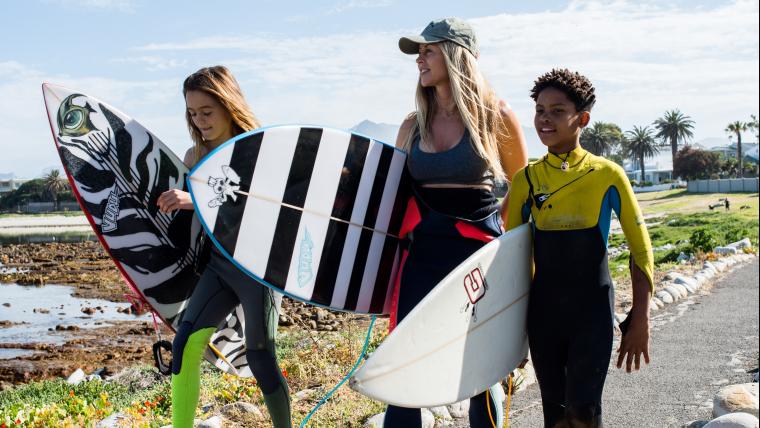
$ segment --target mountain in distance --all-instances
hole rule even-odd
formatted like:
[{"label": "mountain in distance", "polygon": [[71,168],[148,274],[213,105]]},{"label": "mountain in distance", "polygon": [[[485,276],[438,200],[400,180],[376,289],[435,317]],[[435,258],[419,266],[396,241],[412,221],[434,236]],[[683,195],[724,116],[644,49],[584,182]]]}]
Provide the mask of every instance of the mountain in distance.
[{"label": "mountain in distance", "polygon": [[[377,123],[370,120],[364,120],[351,128],[351,131],[359,133],[391,145],[395,144],[397,134],[400,125],[383,123]],[[522,127],[526,142],[528,154],[528,158],[537,158],[546,154],[546,147],[540,141],[534,128],[530,127]]]},{"label": "mountain in distance", "polygon": [[13,173],[0,173],[0,180],[9,180],[15,178],[15,174]]},{"label": "mountain in distance", "polygon": [[364,120],[350,129],[350,130],[388,144],[395,145],[396,138],[398,131],[400,125],[396,125],[383,123],[376,123],[370,120]]}]

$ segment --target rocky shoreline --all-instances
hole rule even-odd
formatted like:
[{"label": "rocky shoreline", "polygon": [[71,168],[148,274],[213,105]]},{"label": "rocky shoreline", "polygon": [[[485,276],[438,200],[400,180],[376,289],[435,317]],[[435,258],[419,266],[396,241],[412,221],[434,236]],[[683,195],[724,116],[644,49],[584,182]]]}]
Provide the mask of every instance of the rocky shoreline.
[{"label": "rocky shoreline", "polygon": [[[0,349],[19,349],[39,352],[10,359],[0,359],[0,390],[19,383],[58,377],[65,377],[78,367],[89,373],[99,370],[109,373],[137,363],[153,364],[151,346],[158,338],[151,322],[137,321],[108,322],[106,326],[95,329],[78,329],[74,326],[57,326],[56,330],[64,334],[66,342],[61,345],[33,342],[0,344]],[[68,285],[74,287],[73,296],[82,299],[103,299],[113,302],[128,303],[124,295],[129,291],[116,267],[98,242],[80,242],[72,243],[19,244],[0,246],[0,284],[15,284],[40,287],[47,284]],[[350,315],[307,305],[285,297],[283,303],[279,324],[281,328],[300,328],[318,331],[337,331]],[[161,326],[161,339],[172,340],[173,332],[165,326]],[[0,319],[0,328],[11,327],[20,323]],[[13,304],[2,299],[2,285],[0,285],[0,304]],[[82,308],[83,313],[88,310],[95,312],[98,308]],[[43,311],[53,308],[39,308]]]}]

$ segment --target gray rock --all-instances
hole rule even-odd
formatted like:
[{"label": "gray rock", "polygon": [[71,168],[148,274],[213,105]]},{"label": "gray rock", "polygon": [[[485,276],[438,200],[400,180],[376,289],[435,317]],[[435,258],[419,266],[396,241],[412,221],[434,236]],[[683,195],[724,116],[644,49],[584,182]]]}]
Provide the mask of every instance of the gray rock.
[{"label": "gray rock", "polygon": [[251,414],[258,418],[263,418],[263,414],[259,408],[255,405],[251,403],[240,401],[242,402],[237,402],[226,405],[221,408],[220,412],[223,416],[228,417],[238,414]]},{"label": "gray rock", "polygon": [[313,396],[316,391],[317,391],[316,388],[308,388],[303,390],[299,391],[294,394],[293,395],[294,401],[299,401],[310,397]]},{"label": "gray rock", "polygon": [[664,304],[658,297],[654,296],[651,298],[650,305],[652,309],[659,309],[665,306],[664,305]]},{"label": "gray rock", "polygon": [[718,272],[723,272],[727,269],[728,265],[724,261],[720,260],[718,260],[712,263],[715,268],[716,268]]},{"label": "gray rock", "polygon": [[383,428],[383,427],[385,412],[382,413],[378,414],[377,414],[371,417],[364,423],[363,427],[366,428]]},{"label": "gray rock", "polygon": [[730,247],[718,246],[713,249],[713,253],[720,255],[733,255],[737,254],[737,249],[735,248]]},{"label": "gray rock", "polygon": [[749,238],[745,238],[741,240],[727,245],[727,247],[737,248],[735,249],[740,250],[741,250],[745,248],[752,248],[752,244]]},{"label": "gray rock", "polygon": [[445,422],[450,421],[452,420],[452,416],[450,414],[448,410],[445,406],[441,406],[437,407],[434,407],[429,409],[431,413],[435,416],[437,420],[440,420]]},{"label": "gray rock", "polygon": [[421,410],[422,428],[434,428],[435,424],[435,418],[433,414],[430,410],[422,408]]},{"label": "gray rock", "polygon": [[705,268],[710,270],[714,272],[714,273],[718,273],[718,271],[717,269],[712,262],[708,261],[705,261],[703,265],[704,267]]},{"label": "gray rock", "polygon": [[759,422],[757,417],[746,413],[741,412],[737,413],[733,413],[724,415],[714,419],[704,426],[703,428],[758,428]]},{"label": "gray rock", "polygon": [[693,278],[686,276],[682,276],[682,277],[675,279],[674,282],[676,284],[680,284],[682,285],[687,284],[692,286],[696,286],[696,280]]},{"label": "gray rock", "polygon": [[221,416],[217,415],[215,415],[203,421],[199,424],[198,423],[198,428],[222,428],[222,420]]},{"label": "gray rock", "polygon": [[457,418],[464,418],[468,416],[469,410],[469,399],[446,406],[450,413],[452,417]]},{"label": "gray rock", "polygon": [[671,295],[674,301],[680,300],[681,296],[681,291],[672,285],[668,285],[670,286],[665,287],[664,291],[665,291]]},{"label": "gray rock", "polygon": [[85,380],[86,375],[85,374],[82,370],[83,369],[79,368],[69,376],[66,381],[69,384],[76,385]]},{"label": "gray rock", "polygon": [[664,277],[664,281],[674,281],[678,278],[683,277],[683,276],[684,275],[679,272],[675,271],[670,271],[672,272],[668,272]]},{"label": "gray rock", "polygon": [[656,293],[656,297],[660,299],[665,305],[671,304],[675,301],[672,295],[665,290],[661,290]]},{"label": "gray rock", "polygon": [[108,382],[113,382],[128,387],[131,392],[147,389],[151,387],[162,380],[162,375],[156,370],[142,370],[138,368],[129,368],[118,373],[108,378]]},{"label": "gray rock", "polygon": [[686,424],[683,428],[702,428],[710,421],[698,420],[697,421],[693,421]]},{"label": "gray rock", "polygon": [[625,314],[615,313],[615,319],[618,323],[618,324],[623,322],[625,319],[627,315]]},{"label": "gray rock", "polygon": [[751,414],[758,417],[758,383],[746,383],[744,384],[730,385],[720,389],[713,399],[713,416],[718,417],[729,413],[742,412]]},{"label": "gray rock", "polygon": [[127,426],[131,425],[131,419],[128,415],[121,413],[116,412],[112,414],[108,417],[104,419],[97,423],[96,428],[115,428],[120,427]]},{"label": "gray rock", "polygon": [[688,297],[689,293],[690,293],[688,288],[684,284],[678,283],[674,283],[673,286],[675,288],[680,292],[681,296],[681,298],[685,298]]},{"label": "gray rock", "polygon": [[90,374],[92,375],[87,375],[85,378],[86,381],[94,381],[96,380],[101,381],[102,379],[100,375],[96,374]]}]

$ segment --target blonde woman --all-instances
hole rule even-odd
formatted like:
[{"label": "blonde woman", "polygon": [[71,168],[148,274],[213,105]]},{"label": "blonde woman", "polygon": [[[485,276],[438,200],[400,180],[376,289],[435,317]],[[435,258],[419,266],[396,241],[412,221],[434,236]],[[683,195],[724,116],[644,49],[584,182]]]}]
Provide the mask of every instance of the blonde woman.
[{"label": "blonde woman", "polygon": [[[267,286],[259,284],[239,270],[213,247],[207,265],[189,301],[173,343],[172,380],[172,408],[173,428],[192,427],[200,390],[200,363],[211,336],[222,321],[239,303],[243,305],[245,318],[246,358],[263,393],[274,427],[291,427],[290,403],[287,383],[277,363],[274,338],[278,320],[279,301]],[[184,162],[191,168],[204,156],[230,138],[260,126],[247,104],[236,80],[227,68],[220,66],[202,68],[185,79],[183,89],[186,105],[186,120],[194,145],[186,153]],[[160,209],[166,212],[178,209],[194,209],[189,193],[175,189],[166,192],[159,197],[157,202]]]},{"label": "blonde woman", "polygon": [[[407,234],[397,290],[396,317],[391,319],[391,326],[405,317],[425,295],[450,271],[487,242],[502,233],[498,203],[493,191],[496,180],[511,180],[514,174],[527,164],[526,148],[521,129],[515,115],[505,102],[500,101],[477,68],[478,46],[474,32],[468,24],[455,17],[431,22],[420,35],[399,39],[399,47],[404,53],[417,55],[419,77],[416,94],[417,110],[408,116],[399,130],[396,145],[408,153],[407,164],[413,183],[415,197],[410,201],[405,220]],[[496,386],[472,398],[470,403],[470,426],[475,427],[492,427],[499,424],[501,403],[491,395],[502,392]],[[387,409],[384,425],[388,427],[421,427],[421,410],[391,406]]]}]

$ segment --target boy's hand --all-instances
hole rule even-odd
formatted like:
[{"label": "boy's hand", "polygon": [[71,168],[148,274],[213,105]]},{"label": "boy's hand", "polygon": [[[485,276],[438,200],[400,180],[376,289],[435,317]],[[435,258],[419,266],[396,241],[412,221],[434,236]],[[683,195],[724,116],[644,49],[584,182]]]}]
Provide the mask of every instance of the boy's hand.
[{"label": "boy's hand", "polygon": [[643,354],[644,360],[647,365],[650,361],[649,352],[649,319],[645,316],[635,316],[631,314],[631,320],[626,332],[624,334],[618,352],[617,367],[622,368],[623,361],[626,360],[626,371],[631,373],[633,364],[634,370],[639,370],[641,355]]}]

